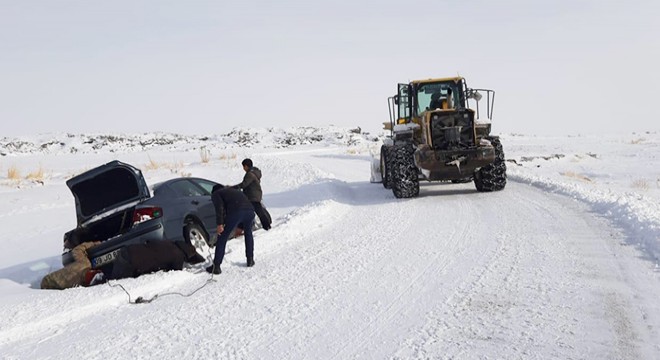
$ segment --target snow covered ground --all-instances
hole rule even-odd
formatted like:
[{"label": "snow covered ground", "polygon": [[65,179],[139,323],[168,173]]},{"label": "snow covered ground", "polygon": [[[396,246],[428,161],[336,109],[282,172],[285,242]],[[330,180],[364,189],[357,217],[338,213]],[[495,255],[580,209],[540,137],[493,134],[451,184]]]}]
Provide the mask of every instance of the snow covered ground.
[{"label": "snow covered ground", "polygon": [[[643,132],[606,136],[550,137],[502,134],[510,178],[505,190],[495,193],[477,193],[473,184],[423,183],[418,199],[399,200],[381,185],[369,183],[370,154],[380,146],[375,136],[352,129],[239,129],[224,135],[185,137],[170,134],[110,135],[59,134],[0,140],[0,243],[0,357],[4,359],[136,358],[233,359],[430,359],[658,359],[660,350],[660,132]],[[222,273],[211,282],[199,267],[112,282],[128,290],[132,299],[160,295],[149,304],[128,304],[129,296],[121,288],[105,285],[56,291],[38,290],[42,276],[60,267],[62,234],[75,226],[74,201],[64,182],[73,175],[115,159],[141,167],[148,183],[189,175],[235,184],[242,178],[241,159],[250,156],[263,172],[264,201],[274,218],[274,229],[255,233],[255,268],[246,268],[242,239],[230,241]]]}]

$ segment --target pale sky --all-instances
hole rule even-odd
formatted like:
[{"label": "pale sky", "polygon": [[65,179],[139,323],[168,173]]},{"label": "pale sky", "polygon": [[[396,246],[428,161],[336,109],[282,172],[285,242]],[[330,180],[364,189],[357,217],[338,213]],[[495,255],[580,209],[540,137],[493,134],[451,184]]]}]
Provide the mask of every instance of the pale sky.
[{"label": "pale sky", "polygon": [[660,131],[657,107],[660,77],[660,0],[607,1],[587,0],[528,1],[524,0],[348,1],[184,1],[56,1],[0,0],[0,137],[55,132],[141,132],[160,131],[190,134],[224,133],[235,127],[271,127],[339,125],[377,131],[388,118],[387,97],[393,95],[399,82],[434,77],[465,76],[470,86],[496,90],[493,132],[545,135]]}]

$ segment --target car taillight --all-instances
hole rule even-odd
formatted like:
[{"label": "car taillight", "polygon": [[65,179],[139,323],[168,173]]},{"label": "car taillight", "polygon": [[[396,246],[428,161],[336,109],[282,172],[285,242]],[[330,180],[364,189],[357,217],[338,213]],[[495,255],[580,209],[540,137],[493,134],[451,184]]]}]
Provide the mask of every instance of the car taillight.
[{"label": "car taillight", "polygon": [[134,225],[150,220],[161,217],[162,215],[162,208],[158,207],[144,207],[135,209],[133,216],[133,225]]}]

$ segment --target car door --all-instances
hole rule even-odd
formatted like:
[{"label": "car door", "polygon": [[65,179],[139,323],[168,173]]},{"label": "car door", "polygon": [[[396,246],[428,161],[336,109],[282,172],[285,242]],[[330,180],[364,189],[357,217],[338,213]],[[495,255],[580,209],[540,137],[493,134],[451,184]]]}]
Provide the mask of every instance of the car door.
[{"label": "car door", "polygon": [[[170,209],[175,213],[173,220],[178,224],[177,227],[182,228],[185,218],[189,216],[193,216],[197,218],[203,223],[206,221],[203,214],[207,213],[209,211],[204,209],[208,207],[210,203],[210,196],[200,187],[186,178],[182,179],[168,183],[168,187],[176,194],[174,203],[175,205]],[[176,231],[181,231],[177,229],[173,229]]]},{"label": "car door", "polygon": [[204,226],[211,235],[216,233],[216,218],[215,209],[211,200],[211,195],[212,189],[217,183],[208,180],[197,178],[188,179],[204,191],[204,195],[200,196],[199,203],[198,212],[200,219],[204,222]]}]

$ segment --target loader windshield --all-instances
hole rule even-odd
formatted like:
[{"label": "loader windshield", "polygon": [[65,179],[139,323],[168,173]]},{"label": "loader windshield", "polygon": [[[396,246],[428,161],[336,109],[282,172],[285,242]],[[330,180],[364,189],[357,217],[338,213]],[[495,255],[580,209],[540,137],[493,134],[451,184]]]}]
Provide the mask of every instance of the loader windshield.
[{"label": "loader windshield", "polygon": [[417,85],[416,98],[416,113],[420,114],[425,111],[440,109],[451,109],[457,107],[459,103],[459,86],[454,82],[440,82],[436,83],[426,83]]}]

